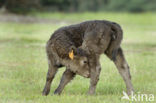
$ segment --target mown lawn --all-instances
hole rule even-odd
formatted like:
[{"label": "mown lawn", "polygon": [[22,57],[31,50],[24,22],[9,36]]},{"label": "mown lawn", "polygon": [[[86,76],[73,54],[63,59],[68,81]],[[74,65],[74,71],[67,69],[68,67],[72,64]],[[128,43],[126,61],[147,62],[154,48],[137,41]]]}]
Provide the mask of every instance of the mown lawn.
[{"label": "mown lawn", "polygon": [[[46,42],[49,38],[53,31],[62,26],[87,20],[98,19],[105,19],[115,21],[119,23],[122,27],[124,31],[124,39],[122,45],[125,52],[126,57],[131,69],[132,80],[136,93],[151,94],[156,95],[156,14],[150,13],[135,14],[123,13],[80,13],[76,14],[56,13],[36,13],[30,15],[43,19],[48,19],[52,21],[56,21],[59,23],[26,23],[4,22],[0,22],[0,103],[124,103],[129,101],[120,99],[123,95],[122,92],[125,91],[125,85],[122,79],[114,65],[106,56],[102,55],[101,60],[102,69],[99,82],[97,88],[96,95],[92,96],[88,96],[87,93],[89,85],[89,80],[82,77],[78,76],[70,83],[66,87],[63,92],[60,96],[53,95],[53,93],[60,81],[61,76],[65,68],[61,68],[53,82],[51,89],[50,95],[46,97],[42,96],[41,93],[45,83],[46,73],[48,68],[46,56],[45,51],[45,46]],[[154,103],[156,102],[156,96],[153,102]],[[146,102],[146,101],[140,103]]]}]

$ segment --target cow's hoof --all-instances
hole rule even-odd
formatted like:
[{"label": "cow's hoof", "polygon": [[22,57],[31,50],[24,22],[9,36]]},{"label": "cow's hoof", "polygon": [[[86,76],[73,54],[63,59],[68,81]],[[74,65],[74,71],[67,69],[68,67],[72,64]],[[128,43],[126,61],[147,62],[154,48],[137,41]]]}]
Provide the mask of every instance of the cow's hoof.
[{"label": "cow's hoof", "polygon": [[88,91],[88,95],[94,95],[96,93],[93,91]]},{"label": "cow's hoof", "polygon": [[60,95],[61,93],[62,92],[58,92],[60,91],[56,89],[54,93],[56,95]]},{"label": "cow's hoof", "polygon": [[47,96],[49,94],[50,90],[46,90],[44,89],[42,93],[43,96]]},{"label": "cow's hoof", "polygon": [[129,96],[133,94],[131,93],[134,93],[134,89],[130,89],[132,90],[127,90],[127,93]]}]

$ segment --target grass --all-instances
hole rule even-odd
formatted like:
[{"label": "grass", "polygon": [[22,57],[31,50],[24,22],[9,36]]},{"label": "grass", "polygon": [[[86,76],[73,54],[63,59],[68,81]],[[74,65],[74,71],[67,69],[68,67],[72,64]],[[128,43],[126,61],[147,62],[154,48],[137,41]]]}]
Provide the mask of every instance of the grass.
[{"label": "grass", "polygon": [[[45,44],[54,30],[58,28],[63,25],[67,25],[69,24],[37,23],[26,23],[4,22],[0,22],[0,103],[44,103],[42,102],[51,103],[72,103],[70,102],[79,103],[121,103],[130,102],[125,100],[121,100],[122,95],[122,91],[125,91],[125,85],[122,79],[114,65],[106,56],[102,55],[101,58],[102,72],[101,70],[100,80],[97,86],[96,96],[88,96],[87,93],[89,85],[89,80],[82,77],[78,76],[70,83],[66,87],[63,92],[61,96],[52,95],[54,91],[58,85],[62,74],[65,68],[61,68],[53,82],[51,89],[50,95],[46,97],[42,96],[41,93],[44,86],[46,76],[47,68],[47,63],[45,51]],[[80,13],[76,14],[54,13],[35,13],[33,15],[39,18],[46,19],[62,21],[80,22],[82,21],[94,19],[105,19],[115,21],[119,23],[122,27],[124,31],[124,39],[122,45],[128,62],[131,68],[132,80],[136,93],[139,92],[145,94],[153,94],[156,96],[156,42],[156,14],[150,13],[135,14],[123,13]]]}]

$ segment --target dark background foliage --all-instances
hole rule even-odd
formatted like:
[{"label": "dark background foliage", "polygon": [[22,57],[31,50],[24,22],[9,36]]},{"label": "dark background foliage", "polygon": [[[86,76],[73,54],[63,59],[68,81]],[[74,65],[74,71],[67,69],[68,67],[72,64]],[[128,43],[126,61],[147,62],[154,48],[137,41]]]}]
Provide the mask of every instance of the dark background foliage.
[{"label": "dark background foliage", "polygon": [[154,11],[156,11],[156,0],[0,0],[0,7],[5,7],[8,11],[15,12],[27,12],[33,10],[38,10],[55,11],[72,12],[77,12],[94,11],[119,11],[136,12]]}]

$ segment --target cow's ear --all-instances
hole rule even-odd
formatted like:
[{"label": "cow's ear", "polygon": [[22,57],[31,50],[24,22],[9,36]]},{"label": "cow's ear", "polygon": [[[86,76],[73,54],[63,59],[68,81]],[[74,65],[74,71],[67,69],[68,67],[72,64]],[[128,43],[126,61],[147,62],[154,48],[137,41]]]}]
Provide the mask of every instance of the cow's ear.
[{"label": "cow's ear", "polygon": [[73,48],[69,53],[69,57],[72,61],[74,59],[74,55]]}]

